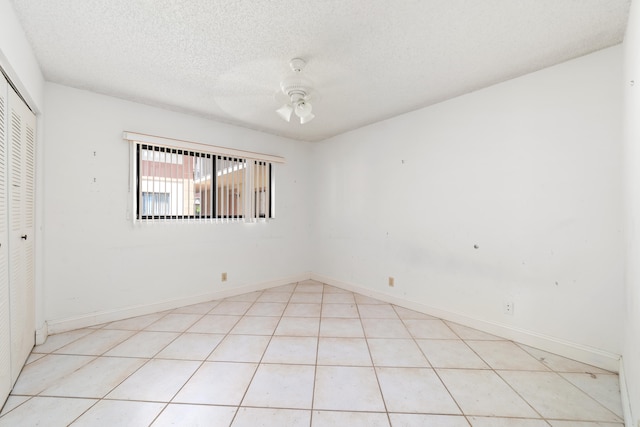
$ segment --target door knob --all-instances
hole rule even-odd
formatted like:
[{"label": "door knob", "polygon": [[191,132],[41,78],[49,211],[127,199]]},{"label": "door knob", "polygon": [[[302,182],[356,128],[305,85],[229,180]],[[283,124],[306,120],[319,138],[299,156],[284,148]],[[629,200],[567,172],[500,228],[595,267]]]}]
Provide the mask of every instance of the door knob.
[{"label": "door knob", "polygon": [[27,236],[28,237],[25,233],[25,235],[23,235],[20,237],[24,240],[27,240]]}]

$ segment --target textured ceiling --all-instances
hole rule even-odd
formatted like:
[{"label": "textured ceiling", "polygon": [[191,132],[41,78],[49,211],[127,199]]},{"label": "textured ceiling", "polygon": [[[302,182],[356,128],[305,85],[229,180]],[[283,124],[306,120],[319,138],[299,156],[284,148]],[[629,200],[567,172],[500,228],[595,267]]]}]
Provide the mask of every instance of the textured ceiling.
[{"label": "textured ceiling", "polygon": [[[624,36],[630,0],[180,0],[11,0],[48,81],[202,116],[297,139],[316,141],[620,43]],[[318,95],[312,102],[316,119],[304,125],[285,122],[274,113],[280,105],[275,98],[281,79],[289,73],[288,61],[297,56],[307,60],[306,75],[313,81]]]}]

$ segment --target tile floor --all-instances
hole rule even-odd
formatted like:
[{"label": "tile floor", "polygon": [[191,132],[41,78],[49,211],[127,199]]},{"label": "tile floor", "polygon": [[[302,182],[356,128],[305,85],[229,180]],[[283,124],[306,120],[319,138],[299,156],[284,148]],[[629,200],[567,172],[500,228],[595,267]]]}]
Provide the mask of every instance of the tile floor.
[{"label": "tile floor", "polygon": [[569,427],[623,426],[617,375],[459,325],[316,282],[308,281],[50,336],[43,345],[35,347],[1,413],[0,426],[160,426],[259,427],[324,427],[333,426],[366,427],[464,426]]}]

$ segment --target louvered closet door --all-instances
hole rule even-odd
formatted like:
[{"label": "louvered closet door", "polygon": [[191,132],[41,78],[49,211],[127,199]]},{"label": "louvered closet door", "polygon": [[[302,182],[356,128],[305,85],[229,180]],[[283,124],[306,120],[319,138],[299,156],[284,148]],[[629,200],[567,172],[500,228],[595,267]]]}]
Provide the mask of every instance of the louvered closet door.
[{"label": "louvered closet door", "polygon": [[9,240],[9,282],[11,338],[11,373],[12,383],[16,380],[35,342],[34,245],[34,202],[35,116],[13,90],[9,87],[8,104],[9,108],[8,123],[8,140]]},{"label": "louvered closet door", "polygon": [[7,197],[7,187],[6,183],[7,171],[7,95],[8,85],[4,77],[0,74],[0,407],[5,400],[9,393],[12,386],[11,371],[11,352],[10,325],[8,263]]}]

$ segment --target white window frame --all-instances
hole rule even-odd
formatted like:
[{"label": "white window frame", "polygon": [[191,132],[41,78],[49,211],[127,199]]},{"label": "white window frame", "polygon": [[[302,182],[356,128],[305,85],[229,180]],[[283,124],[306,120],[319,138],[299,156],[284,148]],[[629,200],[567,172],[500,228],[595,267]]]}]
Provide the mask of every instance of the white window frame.
[{"label": "white window frame", "polygon": [[[130,143],[130,175],[129,184],[130,200],[129,215],[134,223],[179,222],[250,222],[265,221],[275,218],[275,181],[274,164],[282,164],[286,162],[283,157],[181,140],[125,131],[122,138]],[[228,159],[237,159],[243,161],[243,181],[246,185],[243,194],[242,212],[231,215],[219,215],[216,207],[211,215],[203,216],[188,215],[158,216],[147,216],[143,217],[142,212],[138,212],[138,199],[140,195],[141,188],[138,184],[138,164],[137,155],[139,146],[153,146],[161,149],[186,151],[214,156],[217,160]],[[264,198],[253,184],[262,182],[265,186],[268,180],[268,204],[266,208]],[[268,169],[261,166],[267,165]],[[264,171],[268,170],[268,176]],[[215,202],[212,197],[211,203]]]}]

